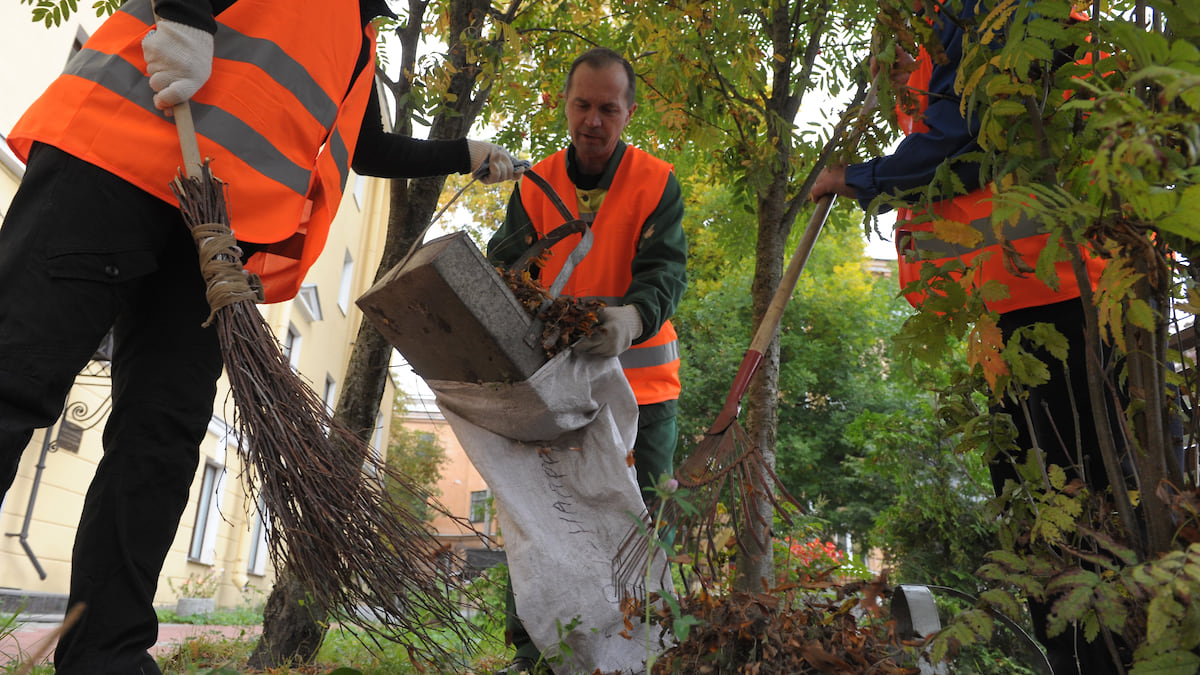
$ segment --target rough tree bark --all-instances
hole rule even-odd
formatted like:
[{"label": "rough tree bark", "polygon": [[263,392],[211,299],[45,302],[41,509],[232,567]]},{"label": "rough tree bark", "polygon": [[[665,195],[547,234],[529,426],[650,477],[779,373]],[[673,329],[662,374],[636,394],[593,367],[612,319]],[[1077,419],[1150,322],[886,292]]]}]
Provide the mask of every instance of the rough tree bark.
[{"label": "rough tree bark", "polygon": [[[755,272],[751,288],[756,326],[762,319],[783,275],[788,237],[805,202],[803,191],[794,191],[791,163],[793,150],[793,127],[809,77],[794,77],[793,72],[798,65],[804,73],[811,74],[821,40],[825,34],[825,11],[814,11],[815,20],[809,22],[800,8],[805,4],[797,1],[796,5],[783,4],[765,16],[765,26],[771,37],[773,73],[765,112],[767,132],[776,149],[770,169],[770,179],[758,190],[757,209],[758,229]],[[761,452],[768,467],[775,469],[779,397],[780,346],[777,334],[764,352],[762,362],[747,392],[747,432]],[[773,575],[772,534],[773,506],[768,495],[755,493],[752,511],[759,519],[749,524],[753,537],[747,537],[740,552],[736,588],[741,591],[760,592]],[[806,33],[807,41],[799,42],[796,37]],[[823,2],[813,6],[820,10],[828,6]],[[772,481],[765,476],[763,484],[770,485]]]}]

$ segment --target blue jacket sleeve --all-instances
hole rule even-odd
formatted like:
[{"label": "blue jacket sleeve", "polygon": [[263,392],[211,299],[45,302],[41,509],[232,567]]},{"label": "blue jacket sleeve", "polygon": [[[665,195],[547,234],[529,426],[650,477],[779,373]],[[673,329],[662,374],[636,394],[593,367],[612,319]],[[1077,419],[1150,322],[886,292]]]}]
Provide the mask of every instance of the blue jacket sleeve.
[{"label": "blue jacket sleeve", "polygon": [[[879,195],[899,196],[932,183],[938,167],[947,160],[951,161],[951,168],[969,191],[980,186],[979,164],[968,160],[957,161],[962,155],[977,151],[978,120],[966,120],[959,112],[960,98],[955,89],[957,71],[962,55],[963,31],[955,21],[943,20],[937,33],[945,49],[948,59],[945,65],[934,64],[930,78],[928,104],[922,118],[929,131],[910,134],[902,140],[891,154],[848,166],[846,170],[846,184],[855,189],[857,198],[864,209]],[[970,19],[974,12],[969,8],[961,14],[960,19]]]}]

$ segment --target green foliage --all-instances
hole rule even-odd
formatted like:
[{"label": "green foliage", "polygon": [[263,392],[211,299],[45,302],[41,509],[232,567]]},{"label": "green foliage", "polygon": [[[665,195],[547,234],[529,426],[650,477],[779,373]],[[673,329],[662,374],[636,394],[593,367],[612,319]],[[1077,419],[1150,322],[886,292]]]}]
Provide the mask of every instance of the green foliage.
[{"label": "green foliage", "polygon": [[[21,4],[32,5],[31,18],[34,23],[40,22],[44,24],[46,28],[57,27],[68,21],[72,14],[79,12],[78,0],[20,0]],[[92,5],[96,17],[103,17],[111,15],[119,9],[124,0],[95,0]]]},{"label": "green foliage", "polygon": [[34,655],[27,652],[18,637],[14,635],[20,624],[19,618],[24,606],[16,612],[10,614],[6,613],[0,613],[0,641],[11,642],[0,650],[0,659],[4,660],[0,667],[0,673],[15,673],[28,671],[28,675],[52,675],[54,671],[52,664],[44,663],[33,664],[28,662]]},{"label": "green foliage", "polygon": [[985,470],[977,455],[956,453],[951,442],[929,421],[940,418],[934,403],[923,397],[913,400],[907,407],[890,413],[863,412],[846,432],[852,445],[863,449],[863,457],[847,461],[847,470],[860,477],[860,484],[880,493],[881,505],[867,544],[880,549],[891,572],[889,579],[896,583],[939,584],[975,594],[981,590],[975,573],[995,539],[995,527],[984,506],[991,493]]},{"label": "green foliage", "polygon": [[[68,20],[72,13],[78,12],[78,5],[77,0],[60,0],[56,2],[49,0],[21,0],[22,4],[32,4],[33,8],[31,13],[33,22],[41,22],[48,28],[61,25],[64,21]],[[96,5],[98,9],[105,3],[101,2]],[[96,16],[100,16],[102,12],[98,11]]]},{"label": "green foliage", "polygon": [[[437,484],[440,478],[442,465],[446,462],[445,449],[434,435],[424,432],[413,431],[405,427],[403,414],[393,414],[386,461],[388,467],[406,478],[415,490],[399,486],[388,486],[393,498],[405,506],[408,512],[428,520],[435,515],[425,495],[437,497]],[[404,405],[404,394],[398,391],[395,409],[402,412]]]},{"label": "green foliage", "polygon": [[1195,592],[1200,586],[1200,544],[1193,544],[1186,549],[1170,552],[1158,560],[1133,567],[1125,579],[1128,591],[1136,597],[1148,597],[1146,639],[1138,648],[1135,655],[1137,662],[1133,673],[1175,673],[1196,672],[1200,665],[1200,607],[1195,601]]},{"label": "green foliage", "polygon": [[982,609],[971,608],[957,614],[954,621],[944,627],[931,642],[931,655],[935,662],[947,660],[955,653],[965,647],[985,645],[991,638],[994,627],[994,620],[990,612]]},{"label": "green foliage", "polygon": [[[1181,574],[1194,539],[1174,493],[1195,491],[1195,478],[1173,468],[1176,442],[1166,431],[1177,410],[1171,387],[1190,386],[1170,369],[1170,359],[1191,359],[1165,350],[1168,309],[1176,298],[1189,298],[1188,310],[1200,309],[1190,262],[1199,251],[1200,101],[1198,94],[1200,14],[1190,2],[1117,3],[1086,22],[1069,19],[1070,3],[1057,0],[1028,3],[994,0],[968,25],[959,77],[963,111],[980,124],[980,170],[993,189],[993,228],[1021,217],[1036,218],[1053,241],[1027,271],[1054,289],[1061,270],[1083,262],[1077,251],[1108,259],[1095,292],[1083,298],[1096,323],[1088,327],[1090,344],[1108,343],[1116,355],[1093,374],[1102,401],[1119,389],[1133,394],[1116,432],[1106,437],[1111,446],[1083,448],[1094,455],[1125,444],[1138,450],[1123,459],[1138,477],[1140,491],[1117,479],[1110,490],[1090,490],[1063,467],[1046,466],[1039,448],[1016,448],[1015,420],[972,404],[940,408],[957,451],[990,460],[1027,453],[1017,480],[988,505],[1001,546],[979,568],[988,610],[1010,614],[1026,597],[1051,603],[1050,634],[1077,628],[1090,640],[1120,639],[1136,647],[1132,672],[1192,672],[1199,652],[1191,634],[1194,618],[1163,579]],[[929,299],[897,335],[897,346],[907,362],[934,365],[953,363],[964,343],[972,376],[958,381],[988,400],[1021,400],[1023,389],[1046,382],[1050,371],[1039,352],[1061,361],[1073,346],[1047,326],[1027,326],[1006,342],[999,335],[987,303],[1007,294],[1007,289],[960,283],[978,269],[979,259],[923,269],[921,278],[906,290],[926,293]],[[941,637],[943,654],[982,640],[992,627],[973,609],[952,620]],[[952,177],[942,172],[923,198],[946,194],[955,187]],[[929,236],[950,241],[962,233],[937,228]],[[908,3],[895,3],[894,12],[906,16]],[[1173,571],[1157,576],[1146,571],[1160,566]]]}]

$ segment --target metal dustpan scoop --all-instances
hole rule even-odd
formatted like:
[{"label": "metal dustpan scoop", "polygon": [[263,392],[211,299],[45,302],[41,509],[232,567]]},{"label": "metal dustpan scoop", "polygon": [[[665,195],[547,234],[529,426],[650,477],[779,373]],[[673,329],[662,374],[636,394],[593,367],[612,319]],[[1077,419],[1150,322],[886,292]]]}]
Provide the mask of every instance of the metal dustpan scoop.
[{"label": "metal dustpan scoop", "polygon": [[[424,379],[459,382],[514,382],[526,380],[549,360],[537,337],[543,326],[522,306],[504,280],[465,233],[459,232],[434,239],[416,249],[356,301],[368,319],[407,360],[414,371]],[[567,222],[536,242],[513,267],[527,265],[543,251],[574,232],[583,234],[548,295],[557,297],[574,267],[586,254],[592,242],[591,228],[574,216],[547,182],[530,169],[523,174],[545,191]]]}]

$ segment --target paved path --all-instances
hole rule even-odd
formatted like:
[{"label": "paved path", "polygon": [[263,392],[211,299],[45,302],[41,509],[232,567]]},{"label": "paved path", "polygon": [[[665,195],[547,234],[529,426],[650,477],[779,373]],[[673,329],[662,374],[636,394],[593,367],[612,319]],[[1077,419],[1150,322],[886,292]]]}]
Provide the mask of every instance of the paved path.
[{"label": "paved path", "polygon": [[[40,652],[53,637],[54,631],[58,628],[61,618],[52,620],[38,618],[23,622],[9,635],[0,638],[0,666],[8,663],[19,655],[25,658]],[[243,635],[256,637],[261,631],[261,625],[232,626],[179,624],[160,624],[159,628],[158,643],[149,651],[156,656],[160,656],[191,637],[202,636],[236,638]]]}]

